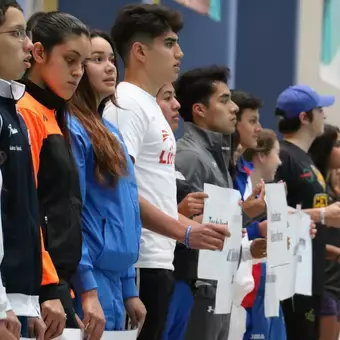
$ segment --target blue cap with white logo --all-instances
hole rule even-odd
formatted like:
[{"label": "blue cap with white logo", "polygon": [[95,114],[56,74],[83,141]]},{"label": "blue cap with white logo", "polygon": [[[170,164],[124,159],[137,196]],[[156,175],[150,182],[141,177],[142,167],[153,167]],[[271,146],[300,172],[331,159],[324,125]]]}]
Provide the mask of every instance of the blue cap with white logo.
[{"label": "blue cap with white logo", "polygon": [[306,112],[310,111],[315,108],[322,107],[328,107],[334,104],[335,100],[335,96],[322,96],[318,94],[315,90],[308,86],[302,85],[296,85],[289,87],[280,94],[278,98],[276,107],[284,112],[284,116],[287,118],[293,118],[298,117],[301,112]]}]

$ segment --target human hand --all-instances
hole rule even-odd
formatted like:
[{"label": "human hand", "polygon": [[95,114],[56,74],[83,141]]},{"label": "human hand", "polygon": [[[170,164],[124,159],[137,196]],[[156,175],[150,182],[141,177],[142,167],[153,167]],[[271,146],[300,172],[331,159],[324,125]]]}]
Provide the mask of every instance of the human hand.
[{"label": "human hand", "polygon": [[340,227],[340,202],[336,202],[326,207],[325,208],[324,216],[325,218],[325,224],[328,226],[336,227]]},{"label": "human hand", "polygon": [[20,338],[20,334],[19,337],[14,336],[7,328],[6,321],[6,319],[2,319],[4,320],[0,320],[0,339],[3,340],[17,340]]},{"label": "human hand", "polygon": [[258,216],[266,211],[266,204],[264,199],[265,195],[265,185],[263,181],[263,180],[258,184],[257,184],[252,193],[247,199],[247,200],[243,202],[242,207],[244,211],[250,218],[254,218]]},{"label": "human hand", "polygon": [[203,220],[203,214],[195,216],[192,218],[195,222],[196,222],[201,224]]},{"label": "human hand", "polygon": [[4,321],[9,332],[12,334],[18,339],[20,338],[21,330],[21,324],[16,315],[11,309],[10,311],[6,312],[7,316],[7,317]]},{"label": "human hand", "polygon": [[85,326],[84,330],[87,340],[100,340],[104,331],[106,322],[105,316],[98,297],[97,290],[92,290],[82,294],[81,299],[82,297],[82,307],[84,315],[83,323]]},{"label": "human hand", "polygon": [[185,216],[189,218],[195,215],[199,215],[203,213],[204,203],[204,199],[209,197],[206,193],[202,192],[195,192],[187,195],[181,202],[178,206],[178,212]]},{"label": "human hand", "polygon": [[311,220],[310,227],[310,233],[311,239],[314,239],[316,236],[317,232],[316,223],[315,225],[314,221]]},{"label": "human hand", "polygon": [[46,326],[42,318],[38,317],[33,318],[33,317],[29,318],[28,319],[28,334],[29,338],[36,338],[36,340],[44,340],[45,333],[46,329]]},{"label": "human hand", "polygon": [[75,318],[79,327],[79,329],[84,330],[85,327],[83,323],[77,314],[75,312]]},{"label": "human hand", "polygon": [[267,256],[267,240],[265,239],[259,238],[254,240],[253,240],[250,246],[250,250],[253,258],[255,259],[259,259],[263,258]]},{"label": "human hand", "polygon": [[47,300],[41,304],[41,314],[43,319],[46,326],[45,338],[43,339],[48,340],[53,339],[59,336],[63,333],[66,323],[66,314],[60,300],[58,299],[51,300]]},{"label": "human hand", "polygon": [[189,235],[189,244],[190,248],[195,249],[220,250],[224,249],[223,248],[225,237],[230,237],[230,233],[228,229],[227,225],[214,224],[208,223],[209,224],[194,225],[193,223],[191,231]]},{"label": "human hand", "polygon": [[125,303],[125,309],[131,320],[132,328],[136,329],[137,328],[139,329],[138,334],[139,334],[143,326],[147,312],[145,307],[141,300],[137,297],[133,297],[131,298],[126,300]]}]

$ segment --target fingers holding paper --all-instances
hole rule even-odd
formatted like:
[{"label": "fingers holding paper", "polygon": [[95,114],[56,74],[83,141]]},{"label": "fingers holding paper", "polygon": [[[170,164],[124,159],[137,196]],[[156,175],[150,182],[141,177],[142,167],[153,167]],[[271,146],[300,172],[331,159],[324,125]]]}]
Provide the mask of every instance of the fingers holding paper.
[{"label": "fingers holding paper", "polygon": [[242,206],[245,213],[251,218],[257,217],[266,211],[265,192],[265,186],[263,181],[261,181],[253,190],[252,194],[249,196],[247,200],[243,202]]},{"label": "fingers holding paper", "polygon": [[251,244],[250,249],[252,256],[255,259],[259,259],[263,258],[267,256],[267,240],[265,239],[259,238],[254,240],[253,240]]},{"label": "fingers holding paper", "polygon": [[316,225],[313,220],[312,222],[311,220],[310,227],[310,235],[313,240],[316,237],[317,231]]},{"label": "fingers holding paper", "polygon": [[139,328],[138,329],[138,333],[142,330],[147,312],[145,307],[141,300],[137,297],[133,297],[131,298],[126,300],[125,303],[126,312],[127,312],[131,320],[132,325],[133,329]]},{"label": "fingers holding paper", "polygon": [[220,250],[224,249],[223,248],[225,237],[230,237],[230,233],[227,225],[215,224],[208,223],[206,224],[200,224],[202,225],[196,224],[192,225],[192,228],[189,236],[189,240],[190,248],[195,249]]}]

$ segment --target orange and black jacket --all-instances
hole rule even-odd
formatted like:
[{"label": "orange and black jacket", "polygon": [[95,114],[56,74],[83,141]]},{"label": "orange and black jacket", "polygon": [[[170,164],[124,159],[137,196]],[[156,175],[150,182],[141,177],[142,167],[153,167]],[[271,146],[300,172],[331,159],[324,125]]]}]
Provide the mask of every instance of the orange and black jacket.
[{"label": "orange and black jacket", "polygon": [[77,269],[81,256],[82,243],[81,222],[81,196],[77,169],[69,147],[63,135],[56,119],[56,110],[63,110],[66,104],[63,99],[57,96],[49,90],[40,88],[28,80],[24,80],[26,87],[26,94],[18,103],[18,110],[24,118],[30,135],[33,161],[36,176],[39,204],[40,219],[45,247],[51,258],[59,278],[59,284],[56,283],[52,265],[44,264],[44,279],[39,302],[59,298],[63,303],[63,299],[60,295],[65,295],[65,288],[69,291],[71,278]]}]

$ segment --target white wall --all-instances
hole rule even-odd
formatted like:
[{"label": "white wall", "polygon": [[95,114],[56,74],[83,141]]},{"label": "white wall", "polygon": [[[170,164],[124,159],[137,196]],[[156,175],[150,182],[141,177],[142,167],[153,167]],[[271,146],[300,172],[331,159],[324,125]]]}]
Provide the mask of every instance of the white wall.
[{"label": "white wall", "polygon": [[[311,86],[321,94],[331,94],[336,96],[336,102],[334,106],[326,110],[327,117],[327,121],[332,124],[340,126],[340,90],[326,83],[321,79],[320,74],[321,43],[322,37],[323,0],[300,0],[300,7],[299,32],[297,44],[298,44],[297,68],[296,73],[296,83],[301,84],[305,84]],[[340,19],[340,12],[339,14],[339,21]]]}]

